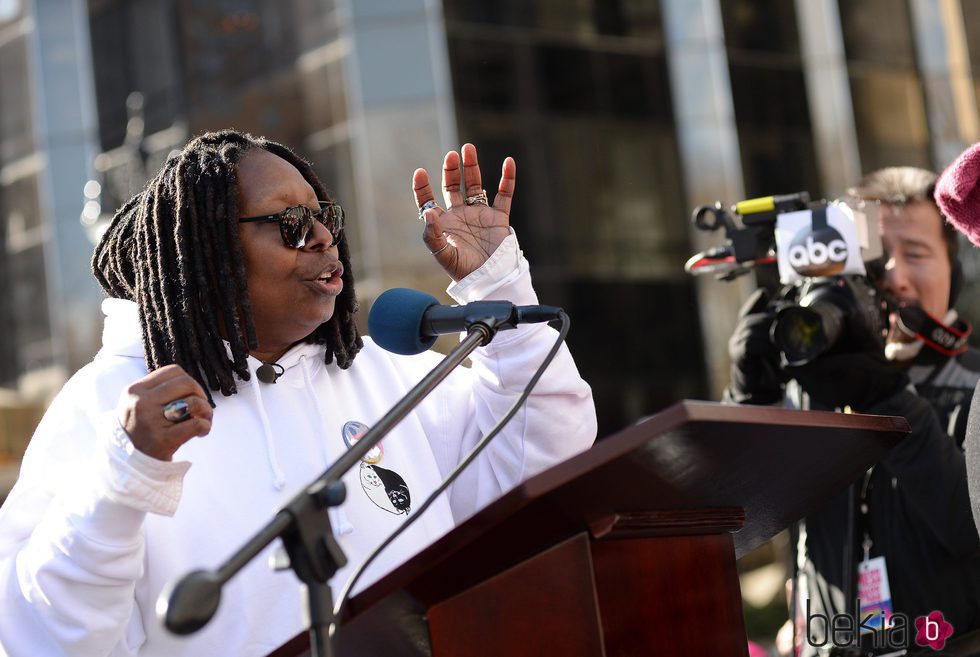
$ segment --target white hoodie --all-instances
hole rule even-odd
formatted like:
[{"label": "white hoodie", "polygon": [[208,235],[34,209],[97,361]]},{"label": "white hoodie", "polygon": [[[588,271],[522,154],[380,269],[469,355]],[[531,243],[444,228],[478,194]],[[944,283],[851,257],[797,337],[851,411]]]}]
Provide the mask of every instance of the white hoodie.
[{"label": "white hoodie", "polygon": [[[173,463],[155,460],[134,449],[115,417],[120,392],[146,373],[135,303],[112,299],[105,301],[104,346],[94,360],[70,379],[44,416],[27,450],[18,482],[0,511],[0,643],[10,657],[74,656],[264,656],[303,629],[300,584],[291,572],[271,572],[267,561],[276,541],[224,586],[219,612],[205,628],[188,637],[175,637],[162,628],[154,613],[157,599],[166,583],[197,568],[214,569],[346,449],[343,427],[351,421],[371,426],[438,361],[438,354],[403,357],[384,352],[368,339],[349,370],[323,364],[323,346],[301,344],[278,361],[286,370],[274,385],[259,383],[253,371],[261,363],[250,358],[251,381],[238,381],[238,395],[217,397],[211,434],[182,445]],[[344,505],[331,513],[332,524],[350,563],[331,581],[336,594],[354,567],[422,502],[465,453],[513,403],[557,336],[544,324],[499,333],[492,344],[474,353],[472,369],[458,369],[382,441],[381,461],[356,467],[344,477],[348,492]],[[521,411],[446,493],[366,571],[362,587],[384,574],[524,478],[589,447],[595,436],[595,414],[590,391],[563,347]],[[508,299],[522,305],[537,303],[516,237],[509,237],[482,268],[448,290],[461,304],[480,298]],[[400,489],[401,495],[385,495],[385,489]]]}]

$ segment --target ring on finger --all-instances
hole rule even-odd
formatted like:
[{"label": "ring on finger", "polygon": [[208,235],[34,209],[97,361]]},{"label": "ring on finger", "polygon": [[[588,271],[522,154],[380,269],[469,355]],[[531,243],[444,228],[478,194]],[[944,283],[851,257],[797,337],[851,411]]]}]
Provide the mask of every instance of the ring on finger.
[{"label": "ring on finger", "polygon": [[465,205],[483,205],[487,206],[489,205],[486,191],[482,188],[479,193],[472,195],[466,197],[464,201]]},{"label": "ring on finger", "polygon": [[448,241],[444,246],[440,248],[435,251],[430,252],[434,257],[443,251],[451,245]]},{"label": "ring on finger", "polygon": [[438,204],[434,200],[430,199],[423,204],[419,209],[419,220],[424,222],[424,212],[430,209],[438,208]]},{"label": "ring on finger", "polygon": [[191,415],[187,401],[183,399],[179,399],[170,402],[163,407],[163,415],[165,419],[171,422],[176,423],[182,422],[190,418]]}]

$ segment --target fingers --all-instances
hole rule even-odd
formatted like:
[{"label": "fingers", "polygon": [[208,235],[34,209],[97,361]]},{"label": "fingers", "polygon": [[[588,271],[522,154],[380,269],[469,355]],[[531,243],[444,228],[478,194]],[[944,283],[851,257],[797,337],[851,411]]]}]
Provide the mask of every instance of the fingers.
[{"label": "fingers", "polygon": [[[478,194],[483,190],[483,180],[475,145],[467,143],[460,149],[462,156],[455,151],[449,151],[443,161],[442,174],[442,187],[443,199],[447,208],[454,208],[464,204],[466,197]],[[509,215],[517,180],[517,165],[512,157],[507,157],[501,167],[500,180],[493,202],[493,208]],[[428,173],[425,169],[416,169],[412,177],[412,189],[415,195],[415,206],[420,208],[430,201],[435,201]],[[426,243],[432,251],[433,244],[437,249],[445,245],[437,242],[441,232],[434,232],[426,228]],[[441,209],[425,211],[423,218],[430,212],[441,214]]]},{"label": "fingers", "polygon": [[432,191],[427,172],[425,169],[417,168],[413,175],[413,190],[417,207],[421,208],[426,202],[434,200],[434,196]]},{"label": "fingers", "polygon": [[171,454],[183,444],[192,438],[207,435],[210,431],[213,419],[213,410],[205,398],[194,396],[182,398],[188,404],[189,419],[179,422],[170,422],[162,428],[162,436],[172,449]]},{"label": "fingers", "polygon": [[498,190],[493,202],[494,208],[509,215],[516,183],[516,163],[512,157],[508,157],[503,161],[501,176],[498,186]]},{"label": "fingers", "polygon": [[[444,202],[447,208],[456,207],[464,203],[465,198],[480,193],[483,189],[482,175],[478,160],[477,150],[473,144],[467,143],[461,149],[462,156],[454,150],[447,153],[444,160],[442,182]],[[516,164],[513,158],[507,157],[503,162],[501,177],[493,204],[494,208],[509,214],[516,182]],[[428,175],[425,169],[420,168],[413,173],[413,189],[417,208],[421,208],[426,202],[434,199]]]},{"label": "fingers", "polygon": [[[121,395],[117,410],[119,420],[134,446],[140,451],[158,460],[170,460],[178,448],[193,437],[208,435],[214,414],[203,387],[179,366],[171,365],[157,370],[130,385]],[[163,413],[167,404],[182,399],[187,405],[187,420],[175,422],[168,419]]]},{"label": "fingers", "polygon": [[[213,409],[204,397],[196,396],[188,396],[180,398],[188,404],[188,410],[191,419],[196,418],[207,420],[209,423],[213,418]],[[170,423],[173,424],[181,424],[179,423]]]},{"label": "fingers", "polygon": [[465,196],[471,196],[477,194],[483,190],[480,168],[478,163],[476,147],[472,144],[468,143],[463,145],[462,150],[463,177]]},{"label": "fingers", "polygon": [[443,167],[443,175],[442,179],[444,200],[447,207],[451,207],[462,205],[464,199],[461,187],[460,158],[459,154],[454,151],[450,151],[445,157]]},{"label": "fingers", "polygon": [[[443,230],[440,218],[444,211],[438,205],[426,210],[422,213],[421,218],[426,223],[422,236],[431,253],[445,246]],[[421,209],[424,204],[434,200],[427,172],[421,168],[416,170],[413,176],[413,188],[417,205]]]},{"label": "fingers", "polygon": [[187,375],[186,371],[177,364],[167,365],[155,370],[133,384],[144,387],[152,387],[171,379]]},{"label": "fingers", "polygon": [[149,389],[156,397],[166,400],[165,403],[188,396],[196,396],[203,400],[206,400],[206,395],[203,389],[197,381],[185,373],[184,376],[173,377]]}]

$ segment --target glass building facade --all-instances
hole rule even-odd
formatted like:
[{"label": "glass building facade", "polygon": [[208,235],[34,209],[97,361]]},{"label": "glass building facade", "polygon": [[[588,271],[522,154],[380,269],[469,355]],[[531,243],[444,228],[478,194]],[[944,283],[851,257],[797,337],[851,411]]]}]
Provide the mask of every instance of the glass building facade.
[{"label": "glass building facade", "polygon": [[[458,0],[361,3],[353,0],[22,0],[13,14],[0,17],[0,331],[15,338],[0,342],[0,385],[15,390],[30,371],[62,362],[67,373],[97,347],[97,331],[87,346],[60,347],[68,338],[52,310],[65,295],[64,278],[90,276],[50,235],[52,207],[78,218],[86,202],[79,176],[52,175],[51,117],[40,123],[55,96],[55,78],[44,78],[46,11],[82,7],[88,75],[78,79],[95,119],[83,126],[93,146],[89,175],[102,183],[98,201],[103,219],[192,135],[228,125],[282,141],[312,160],[331,192],[347,206],[358,287],[365,309],[380,290],[400,283],[437,292],[445,280],[421,245],[407,178],[418,165],[438,172],[443,152],[468,140],[477,144],[489,182],[505,154],[518,160],[519,180],[512,221],[531,264],[541,301],[566,307],[574,322],[569,340],[585,378],[594,386],[602,436],[682,398],[717,398],[727,374],[725,340],[750,281],[733,284],[689,278],[682,270],[688,256],[721,238],[693,232],[688,218],[694,206],[804,189],[814,196],[836,196],[863,171],[899,163],[942,169],[944,153],[979,139],[976,120],[980,81],[980,0],[860,0]],[[943,101],[964,69],[972,106]],[[979,270],[965,254],[967,273]]]},{"label": "glass building facade", "polygon": [[459,139],[479,144],[482,162],[497,162],[510,153],[518,160],[518,194],[511,219],[531,264],[541,300],[567,308],[574,323],[569,342],[585,378],[593,384],[603,435],[679,398],[706,395],[695,286],[683,273],[683,263],[691,249],[676,142],[661,15],[655,2],[514,2],[502,7],[472,0],[448,0],[444,3]]},{"label": "glass building facade", "polygon": [[862,168],[867,171],[898,164],[928,168],[942,165],[931,159],[924,91],[917,63],[909,3],[905,0],[839,0],[841,22]]},{"label": "glass building facade", "polygon": [[815,193],[821,189],[814,146],[800,42],[798,22],[794,4],[780,0],[728,0],[720,4],[723,23],[734,111],[746,197],[753,197],[806,190]]},{"label": "glass building facade", "polygon": [[[81,40],[87,49],[82,22],[76,22],[78,3],[35,3],[24,0],[8,0],[0,6],[0,390],[25,392],[29,395],[42,395],[52,386],[61,384],[68,372],[92,357],[91,338],[97,329],[81,315],[74,324],[55,312],[60,307],[69,317],[77,301],[92,306],[92,289],[74,285],[71,280],[79,263],[75,251],[76,238],[83,238],[76,205],[65,204],[67,187],[58,188],[56,180],[72,181],[86,165],[86,144],[82,126],[87,118],[78,94],[81,64],[72,57]],[[76,199],[78,187],[68,193]]]},{"label": "glass building facade", "polygon": [[54,359],[48,300],[49,284],[45,258],[45,231],[42,220],[41,194],[43,158],[38,149],[34,97],[31,74],[32,27],[30,17],[22,3],[8,3],[0,20],[0,337],[0,388],[17,389],[22,372],[50,367]]}]

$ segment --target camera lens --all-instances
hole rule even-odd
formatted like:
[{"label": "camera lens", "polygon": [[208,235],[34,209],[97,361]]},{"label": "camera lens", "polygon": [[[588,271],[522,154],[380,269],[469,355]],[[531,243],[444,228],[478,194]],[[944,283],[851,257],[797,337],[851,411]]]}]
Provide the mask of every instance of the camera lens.
[{"label": "camera lens", "polygon": [[818,300],[810,306],[792,306],[784,308],[778,312],[772,330],[772,337],[775,344],[781,349],[790,365],[802,365],[814,359],[835,344],[842,332],[845,317],[842,309],[834,303],[823,300]]}]

